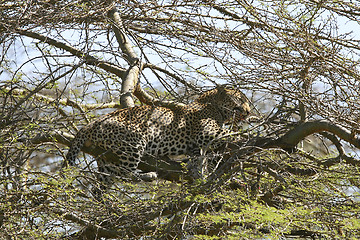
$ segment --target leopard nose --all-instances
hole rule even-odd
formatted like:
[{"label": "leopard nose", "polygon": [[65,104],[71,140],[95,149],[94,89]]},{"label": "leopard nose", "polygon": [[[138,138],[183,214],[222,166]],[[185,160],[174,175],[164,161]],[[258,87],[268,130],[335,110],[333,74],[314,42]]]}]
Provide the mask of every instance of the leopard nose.
[{"label": "leopard nose", "polygon": [[240,112],[241,114],[241,115],[245,116],[249,115],[251,110],[250,107],[248,103],[243,103],[241,107],[235,107],[234,110]]}]

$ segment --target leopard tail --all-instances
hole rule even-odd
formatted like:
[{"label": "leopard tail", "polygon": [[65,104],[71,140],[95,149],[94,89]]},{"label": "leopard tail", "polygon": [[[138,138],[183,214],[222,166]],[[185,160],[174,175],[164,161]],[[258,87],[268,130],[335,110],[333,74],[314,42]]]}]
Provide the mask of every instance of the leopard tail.
[{"label": "leopard tail", "polygon": [[65,160],[62,167],[73,166],[75,165],[75,162],[78,155],[86,140],[86,138],[81,136],[82,135],[81,130],[75,137],[66,156]]}]

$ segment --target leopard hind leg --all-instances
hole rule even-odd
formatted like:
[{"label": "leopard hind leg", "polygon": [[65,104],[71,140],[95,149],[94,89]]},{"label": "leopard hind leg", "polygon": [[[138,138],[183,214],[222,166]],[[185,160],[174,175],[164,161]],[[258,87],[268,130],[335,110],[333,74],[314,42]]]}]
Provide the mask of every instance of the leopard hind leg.
[{"label": "leopard hind leg", "polygon": [[[145,150],[146,142],[140,134],[131,134],[128,138],[124,137],[123,139],[111,139],[111,142],[105,143],[102,147],[113,154],[110,160],[100,156],[97,160],[99,173],[99,179],[106,185],[111,185],[113,182],[113,178],[118,177],[125,179],[135,179],[139,177],[137,167],[140,162]],[[138,141],[134,141],[135,138]]]}]

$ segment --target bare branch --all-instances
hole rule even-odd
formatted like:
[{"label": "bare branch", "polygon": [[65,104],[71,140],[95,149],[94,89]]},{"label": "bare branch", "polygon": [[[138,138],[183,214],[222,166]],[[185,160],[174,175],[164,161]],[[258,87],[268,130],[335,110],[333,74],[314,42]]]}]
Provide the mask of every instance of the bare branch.
[{"label": "bare branch", "polygon": [[16,29],[16,32],[21,35],[40,40],[40,41],[51,45],[69,52],[81,59],[83,59],[87,64],[99,67],[106,71],[107,71],[116,75],[122,78],[125,76],[126,70],[123,69],[113,64],[103,61],[100,60],[95,57],[85,53],[71,46],[51,38],[38,33],[33,32],[26,30]]},{"label": "bare branch", "polygon": [[[134,51],[130,41],[126,34],[126,32],[122,22],[121,17],[117,9],[115,7],[107,13],[112,21],[112,28],[115,34],[118,43],[121,49],[130,65],[123,82],[121,92],[122,93],[120,102],[123,106],[128,107],[134,107],[134,101],[132,98],[132,93],[142,102],[149,105],[164,106],[172,108],[183,105],[172,101],[162,101],[153,97],[152,97],[143,90],[138,82],[139,75],[143,68],[145,66],[159,70],[165,71],[162,69],[150,64],[145,64],[141,62],[139,58]],[[171,73],[166,71],[166,73],[179,80],[180,78]],[[180,81],[188,85],[185,81]]]},{"label": "bare branch", "polygon": [[[70,106],[75,108],[82,112],[89,110],[97,109],[116,108],[121,108],[120,104],[116,102],[103,103],[93,104],[82,104],[75,102],[69,98],[57,99],[39,93],[35,93],[34,95],[33,93],[33,98],[44,103],[46,103],[51,104],[56,103],[60,104],[64,106]],[[28,93],[28,91],[27,90],[17,89],[4,88],[3,91],[8,92],[12,92],[10,93],[14,96],[22,96]]]},{"label": "bare branch", "polygon": [[196,90],[196,87],[192,84],[186,81],[179,76],[165,69],[158,66],[154,65],[150,63],[145,63],[144,66],[144,68],[151,68],[149,69],[157,70],[175,79],[180,83],[181,83],[185,86],[189,88],[189,89]]},{"label": "bare branch", "polygon": [[124,80],[122,84],[121,92],[122,94],[120,100],[121,104],[125,107],[132,107],[135,105],[134,100],[132,97],[132,93],[135,91],[135,87],[138,83],[139,75],[142,69],[142,65],[132,47],[130,41],[127,36],[119,13],[115,7],[108,12],[108,16],[112,19],[112,28],[115,33],[116,38],[121,49],[125,56],[125,59],[129,62],[130,66],[123,79]]},{"label": "bare branch", "polygon": [[118,43],[122,51],[125,55],[125,57],[131,65],[135,65],[139,60],[138,56],[137,55],[134,51],[130,41],[126,34],[120,15],[115,6],[113,9],[108,12],[108,15],[113,22],[112,23],[112,28],[115,34]]}]

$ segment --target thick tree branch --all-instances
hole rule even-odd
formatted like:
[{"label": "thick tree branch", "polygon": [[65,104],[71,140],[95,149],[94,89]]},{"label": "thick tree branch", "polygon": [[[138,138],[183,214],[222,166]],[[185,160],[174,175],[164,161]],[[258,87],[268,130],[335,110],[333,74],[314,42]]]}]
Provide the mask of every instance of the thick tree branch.
[{"label": "thick tree branch", "polygon": [[298,125],[277,140],[276,143],[279,147],[286,149],[293,148],[302,140],[306,137],[314,133],[325,132],[323,131],[330,132],[337,136],[343,140],[351,144],[360,149],[360,139],[358,136],[354,136],[350,131],[342,127],[328,121],[324,120],[317,120],[313,121],[309,121]]},{"label": "thick tree branch", "polygon": [[130,67],[122,84],[120,102],[122,106],[127,107],[133,107],[135,106],[135,102],[132,95],[136,88],[136,85],[138,85],[138,80],[140,72],[141,71],[139,65],[135,65]]},{"label": "thick tree branch", "polygon": [[125,59],[129,62],[130,66],[123,79],[120,102],[125,107],[131,107],[135,106],[134,99],[132,98],[132,94],[135,90],[135,86],[139,83],[138,82],[139,75],[142,69],[142,63],[140,62],[138,57],[134,51],[130,41],[125,32],[125,28],[124,27],[119,13],[115,7],[108,12],[108,16],[112,21],[112,28],[114,32],[119,45],[121,49],[125,56]]},{"label": "thick tree branch", "polygon": [[115,34],[118,43],[121,49],[130,65],[123,82],[121,92],[122,93],[120,102],[123,106],[130,107],[134,106],[134,101],[131,94],[133,94],[142,102],[149,105],[164,106],[171,108],[184,105],[171,101],[163,101],[152,97],[143,90],[140,85],[138,79],[140,74],[144,67],[156,68],[157,70],[161,70],[186,85],[190,85],[187,82],[182,80],[174,74],[157,67],[155,65],[142,63],[134,50],[129,39],[126,34],[126,31],[123,24],[120,14],[115,7],[108,12],[108,16],[112,21],[112,28]]},{"label": "thick tree branch", "polygon": [[112,28],[115,34],[118,43],[128,62],[132,65],[136,64],[139,60],[138,56],[137,55],[134,51],[130,41],[126,34],[125,29],[123,25],[122,20],[119,13],[115,7],[113,9],[108,12],[108,16],[113,22],[112,24]]}]

